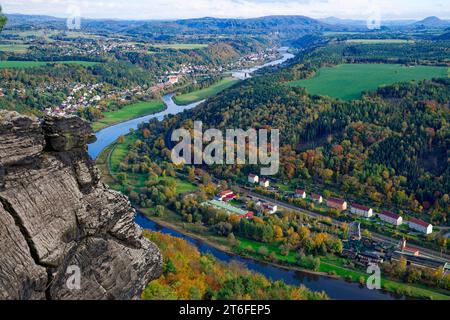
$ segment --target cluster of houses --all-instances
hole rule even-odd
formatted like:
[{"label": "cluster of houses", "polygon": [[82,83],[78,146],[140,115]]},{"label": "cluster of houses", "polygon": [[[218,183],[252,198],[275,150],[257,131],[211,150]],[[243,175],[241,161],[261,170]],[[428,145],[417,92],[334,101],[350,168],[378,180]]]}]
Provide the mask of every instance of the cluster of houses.
[{"label": "cluster of houses", "polygon": [[[153,94],[160,91],[169,86],[176,84],[179,80],[179,76],[169,76],[163,82],[149,88],[144,86],[139,85],[121,90],[111,90],[105,91],[102,83],[90,84],[76,84],[69,88],[69,94],[60,106],[52,108],[45,109],[45,113],[49,115],[59,115],[74,114],[81,108],[86,108],[91,107],[100,108],[100,101],[111,100],[122,103],[129,101],[134,98],[142,97],[149,94]],[[51,90],[53,88],[46,88],[47,90]],[[57,84],[53,84],[54,87]]]},{"label": "cluster of houses", "polygon": [[[429,223],[428,223],[416,218],[411,218],[406,222],[410,228],[427,235],[433,233],[433,226]],[[403,224],[403,219],[400,215],[393,213],[389,211],[384,211],[377,214],[379,218],[383,221],[387,223],[395,226],[399,226]],[[367,218],[373,217],[374,215],[373,209],[359,204],[352,204],[350,207],[350,213]],[[326,204],[328,207],[344,211],[348,209],[348,204],[345,200],[336,198],[327,198]],[[306,199],[307,196],[305,190],[297,189],[295,192],[294,197],[299,198]],[[319,203],[323,203],[323,198],[321,195],[312,193],[310,197],[312,201]]]},{"label": "cluster of houses", "polygon": [[269,179],[264,178],[260,178],[258,175],[251,173],[248,176],[248,182],[252,184],[258,184],[262,187],[267,188],[270,186],[270,182]]},{"label": "cluster of houses", "polygon": [[[372,218],[375,214],[373,209],[359,204],[353,204],[349,207],[347,201],[337,198],[331,198],[326,199],[326,207],[332,208],[343,211],[350,209],[350,213],[367,218]],[[410,228],[427,235],[433,233],[433,227],[431,224],[416,218],[410,218],[407,223]],[[399,226],[403,224],[403,218],[399,215],[388,211],[384,211],[377,214],[380,219],[386,223],[396,226]],[[251,172],[248,176],[248,182],[252,184],[258,184],[263,187],[268,188],[269,186],[269,180],[259,177]],[[312,193],[310,195],[310,199],[315,202],[321,204],[325,201],[320,194]],[[306,191],[302,189],[296,189],[294,195],[295,198],[306,199],[307,195]]]},{"label": "cluster of houses", "polygon": [[278,57],[278,52],[275,48],[271,48],[257,53],[253,53],[246,55],[242,57],[238,60],[234,62],[227,65],[227,68],[231,69],[246,66],[252,63],[258,62],[261,61],[274,60]]},{"label": "cluster of houses", "polygon": [[[252,218],[255,214],[254,212],[245,210],[234,206],[229,203],[231,201],[237,198],[236,194],[231,190],[226,190],[218,193],[213,200],[208,201],[207,203],[218,209],[222,210],[231,214],[236,214],[243,218]],[[259,200],[255,204],[255,208],[258,214],[272,214],[277,213],[278,209],[277,205]]]}]

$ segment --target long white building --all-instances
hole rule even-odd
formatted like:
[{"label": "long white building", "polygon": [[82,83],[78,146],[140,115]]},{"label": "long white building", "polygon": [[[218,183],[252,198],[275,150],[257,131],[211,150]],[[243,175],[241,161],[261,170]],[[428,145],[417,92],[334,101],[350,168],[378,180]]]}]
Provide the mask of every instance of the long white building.
[{"label": "long white building", "polygon": [[418,231],[427,235],[432,233],[433,231],[433,227],[431,224],[416,218],[411,218],[410,220],[409,218],[408,224],[410,228]]},{"label": "long white building", "polygon": [[383,221],[393,225],[395,226],[399,226],[402,225],[403,221],[403,219],[401,216],[391,212],[387,211],[383,211],[382,213],[378,214],[379,218]]},{"label": "long white building", "polygon": [[368,218],[372,217],[373,215],[373,209],[368,207],[357,204],[352,204],[350,209],[351,213]]}]

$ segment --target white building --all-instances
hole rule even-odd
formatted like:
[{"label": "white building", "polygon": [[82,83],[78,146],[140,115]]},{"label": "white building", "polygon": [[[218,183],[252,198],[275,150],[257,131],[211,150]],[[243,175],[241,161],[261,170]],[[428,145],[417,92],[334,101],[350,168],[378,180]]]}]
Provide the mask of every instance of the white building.
[{"label": "white building", "polygon": [[418,231],[427,235],[432,233],[433,231],[433,227],[431,224],[416,218],[411,218],[408,222],[408,224],[410,228]]},{"label": "white building", "polygon": [[312,193],[311,195],[311,199],[316,202],[321,203],[323,202],[323,197],[321,195]]},{"label": "white building", "polygon": [[278,209],[277,205],[273,204],[267,203],[258,202],[256,205],[259,209],[260,212],[272,214],[276,213],[278,210]]},{"label": "white building", "polygon": [[248,182],[254,184],[259,182],[259,177],[257,175],[250,173],[248,176]]},{"label": "white building", "polygon": [[357,204],[352,204],[350,209],[351,213],[368,218],[372,217],[373,216],[373,212],[372,208],[370,208]]},{"label": "white building", "polygon": [[295,198],[300,198],[304,199],[306,198],[306,194],[305,190],[300,189],[296,189],[295,192]]},{"label": "white building", "polygon": [[262,178],[259,181],[260,186],[261,186],[265,188],[268,188],[270,184],[270,181],[268,179]]},{"label": "white building", "polygon": [[382,213],[378,214],[378,215],[381,220],[393,225],[398,226],[402,225],[403,221],[403,219],[401,216],[388,211],[383,211]]}]

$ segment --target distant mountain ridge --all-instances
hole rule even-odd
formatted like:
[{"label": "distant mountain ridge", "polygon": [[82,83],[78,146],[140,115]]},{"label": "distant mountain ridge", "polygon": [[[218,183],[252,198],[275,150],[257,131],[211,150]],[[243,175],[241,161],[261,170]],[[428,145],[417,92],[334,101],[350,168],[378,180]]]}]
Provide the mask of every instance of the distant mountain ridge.
[{"label": "distant mountain ridge", "polygon": [[[153,38],[176,36],[186,34],[236,35],[245,34],[268,36],[274,36],[281,39],[286,38],[293,38],[307,34],[316,33],[329,30],[339,30],[339,28],[331,26],[314,19],[303,16],[267,16],[267,17],[243,19],[216,18],[210,17],[191,19],[169,20],[128,20],[82,19],[82,25],[83,31],[88,31],[102,33],[108,32],[115,33],[124,33],[132,35],[152,36]],[[7,29],[21,29],[30,30],[46,28],[60,30],[66,30],[66,19],[43,16],[8,15],[9,22],[6,26]]]},{"label": "distant mountain ridge", "polygon": [[[169,36],[198,33],[215,35],[217,34],[232,35],[247,34],[276,36],[280,38],[297,38],[307,34],[313,34],[325,31],[362,31],[367,30],[366,21],[362,20],[343,19],[332,17],[321,19],[315,19],[300,15],[274,15],[255,18],[221,18],[209,17],[173,20],[125,20],[103,19],[82,19],[82,30],[102,33],[109,32],[124,33],[138,35]],[[8,22],[5,29],[27,29],[32,30],[46,28],[60,30],[66,30],[66,19],[41,15],[35,15],[7,14]],[[420,21],[408,20],[385,20],[381,23],[383,27],[404,28],[450,27],[450,21],[440,19],[436,17],[428,17]]]},{"label": "distant mountain ridge", "polygon": [[416,26],[435,27],[446,27],[450,26],[450,20],[443,20],[435,16],[431,16],[415,23],[413,24]]}]

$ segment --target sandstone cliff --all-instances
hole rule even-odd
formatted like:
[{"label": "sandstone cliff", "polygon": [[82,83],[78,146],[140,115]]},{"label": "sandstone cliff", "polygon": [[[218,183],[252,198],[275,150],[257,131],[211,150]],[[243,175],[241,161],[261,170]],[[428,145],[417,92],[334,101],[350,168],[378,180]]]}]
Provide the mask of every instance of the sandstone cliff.
[{"label": "sandstone cliff", "polygon": [[[42,121],[10,112],[0,111],[0,299],[130,299],[137,298],[146,284],[161,275],[162,259],[157,247],[142,237],[140,228],[133,222],[135,213],[126,197],[119,193],[108,189],[100,180],[99,173],[86,152],[86,145],[94,141],[95,137],[87,123],[76,117],[47,117]],[[81,288],[70,290],[66,283],[73,274],[71,272],[73,265],[81,271]]]}]

